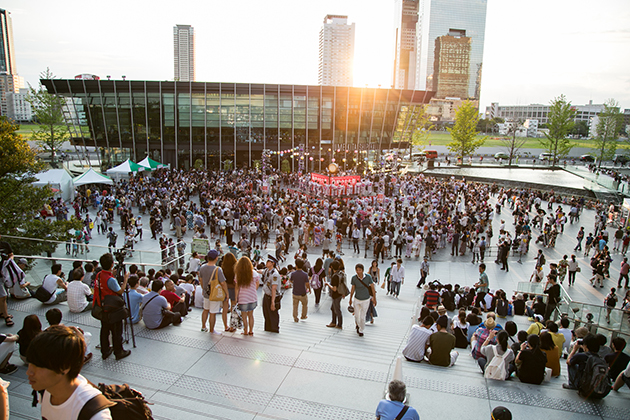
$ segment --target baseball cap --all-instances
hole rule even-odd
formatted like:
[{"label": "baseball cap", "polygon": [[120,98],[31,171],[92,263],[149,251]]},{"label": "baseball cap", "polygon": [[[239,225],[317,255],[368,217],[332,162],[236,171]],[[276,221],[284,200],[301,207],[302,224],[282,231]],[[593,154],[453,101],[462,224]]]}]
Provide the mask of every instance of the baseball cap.
[{"label": "baseball cap", "polygon": [[207,256],[208,260],[214,260],[218,258],[219,254],[217,250],[216,249],[212,249],[208,252]]},{"label": "baseball cap", "polygon": [[17,265],[18,264],[28,265],[28,263],[26,259],[25,258],[21,258],[17,261]]}]

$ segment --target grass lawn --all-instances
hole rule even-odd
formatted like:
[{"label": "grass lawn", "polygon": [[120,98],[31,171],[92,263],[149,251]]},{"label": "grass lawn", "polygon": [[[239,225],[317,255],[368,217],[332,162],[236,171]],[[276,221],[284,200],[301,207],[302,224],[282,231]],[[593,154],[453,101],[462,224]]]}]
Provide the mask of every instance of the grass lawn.
[{"label": "grass lawn", "polygon": [[[449,132],[431,132],[428,139],[431,145],[435,145],[444,146],[453,140]],[[485,147],[500,147],[505,146],[505,142],[499,139],[498,134],[490,134],[483,145]],[[521,148],[525,149],[529,148],[540,149],[544,149],[538,138],[527,138],[524,144]],[[572,140],[574,147],[586,148],[590,148],[594,146],[594,142],[591,140]],[[630,144],[624,142],[620,142],[617,147],[626,149],[630,148]],[[484,135],[479,135],[478,138],[484,137]]]},{"label": "grass lawn", "polygon": [[31,138],[32,132],[38,130],[39,126],[35,124],[21,124],[19,130],[16,132],[26,138],[26,140],[30,140]]}]

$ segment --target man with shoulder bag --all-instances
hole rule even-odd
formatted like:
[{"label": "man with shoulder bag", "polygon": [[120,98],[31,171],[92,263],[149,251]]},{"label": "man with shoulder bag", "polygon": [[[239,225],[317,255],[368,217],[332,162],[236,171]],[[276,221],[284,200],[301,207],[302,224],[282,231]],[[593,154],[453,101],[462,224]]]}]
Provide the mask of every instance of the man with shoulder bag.
[{"label": "man with shoulder bag", "polygon": [[[99,311],[101,324],[100,339],[101,351],[103,360],[107,359],[113,352],[117,361],[130,355],[131,351],[123,349],[123,319],[128,316],[128,311],[124,305],[122,295],[127,286],[127,277],[124,278],[122,286],[119,285],[112,271],[114,260],[112,253],[105,253],[100,258],[100,263],[102,270],[95,276],[94,297],[94,304],[93,315],[98,318]],[[111,332],[112,338],[112,348],[110,344],[109,336]]]},{"label": "man with shoulder bag", "polygon": [[[371,299],[374,306],[376,306],[376,292],[374,287],[374,283],[370,275],[364,274],[364,265],[359,263],[355,267],[356,275],[352,278],[351,283],[352,287],[350,293],[349,306],[354,308],[354,313],[357,332],[360,337],[363,337],[364,333],[366,314],[369,307],[370,299]],[[353,298],[356,305],[352,306]]]}]

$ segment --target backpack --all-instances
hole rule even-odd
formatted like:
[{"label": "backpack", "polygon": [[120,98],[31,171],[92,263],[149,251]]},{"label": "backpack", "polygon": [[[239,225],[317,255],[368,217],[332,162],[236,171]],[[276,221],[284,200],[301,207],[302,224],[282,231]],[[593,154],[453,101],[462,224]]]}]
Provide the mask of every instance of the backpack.
[{"label": "backpack", "polygon": [[608,374],[608,365],[603,359],[596,355],[590,355],[587,361],[578,386],[578,391],[580,395],[586,398],[590,398],[601,399],[608,395],[611,389],[611,381]]},{"label": "backpack", "polygon": [[484,373],[484,378],[498,380],[503,381],[506,379],[507,373],[505,366],[505,360],[508,350],[505,351],[503,355],[499,356],[495,345],[492,347],[494,354],[494,356],[490,363],[486,365]]},{"label": "backpack", "polygon": [[337,273],[339,277],[339,284],[337,287],[337,293],[339,293],[342,297],[342,299],[346,297],[349,293],[349,292],[346,281],[346,277],[345,272],[338,271],[340,272]]},{"label": "backpack", "polygon": [[77,420],[89,420],[97,413],[107,408],[109,408],[113,420],[153,420],[151,409],[147,406],[150,404],[146,401],[141,393],[131,388],[127,384],[119,385],[107,385],[100,383],[98,386],[91,384],[102,393],[87,401],[79,413]]},{"label": "backpack", "polygon": [[315,289],[319,289],[323,286],[322,285],[320,278],[321,273],[323,272],[323,268],[322,267],[318,273],[315,273],[313,269],[312,272],[312,276],[310,282],[312,288]]}]

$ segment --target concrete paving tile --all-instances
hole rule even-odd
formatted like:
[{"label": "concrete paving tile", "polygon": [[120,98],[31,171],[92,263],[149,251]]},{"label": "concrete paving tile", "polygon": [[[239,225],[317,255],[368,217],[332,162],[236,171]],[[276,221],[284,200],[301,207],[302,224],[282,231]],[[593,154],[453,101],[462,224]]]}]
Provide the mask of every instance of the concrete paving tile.
[{"label": "concrete paving tile", "polygon": [[226,384],[268,392],[273,392],[282,382],[289,371],[290,367],[262,361],[217,353],[209,352],[194,364],[186,373],[186,375]]},{"label": "concrete paving tile", "polygon": [[322,404],[326,404],[356,410],[365,410],[366,406],[370,407],[371,401],[377,401],[381,398],[386,382],[377,382],[340,376],[329,373],[325,373],[293,368],[287,376],[276,393],[277,395],[307,400]]},{"label": "concrete paving tile", "polygon": [[151,407],[154,415],[174,420],[179,419],[202,419],[206,418],[217,419],[244,420],[251,420],[256,416],[257,412],[240,409],[233,405],[225,405],[210,401],[206,398],[200,399],[178,395],[174,395],[168,392],[157,392],[154,398],[155,404]]}]

